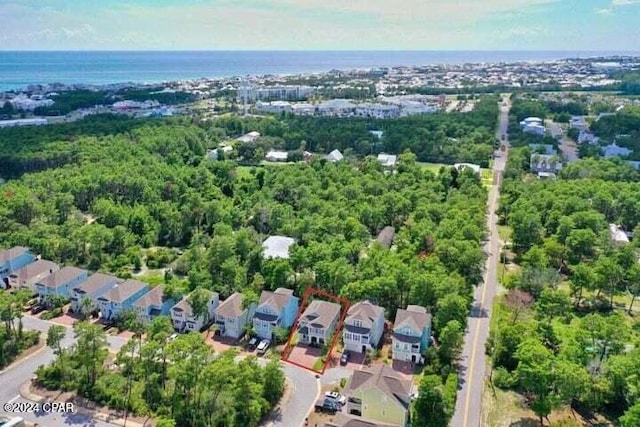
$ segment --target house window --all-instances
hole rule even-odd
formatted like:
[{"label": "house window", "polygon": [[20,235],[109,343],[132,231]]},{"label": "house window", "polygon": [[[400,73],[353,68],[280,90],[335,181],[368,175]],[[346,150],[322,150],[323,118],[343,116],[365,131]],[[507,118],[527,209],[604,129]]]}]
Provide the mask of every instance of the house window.
[{"label": "house window", "polygon": [[362,322],[359,320],[354,320],[353,323],[354,326],[358,327],[362,327]]}]

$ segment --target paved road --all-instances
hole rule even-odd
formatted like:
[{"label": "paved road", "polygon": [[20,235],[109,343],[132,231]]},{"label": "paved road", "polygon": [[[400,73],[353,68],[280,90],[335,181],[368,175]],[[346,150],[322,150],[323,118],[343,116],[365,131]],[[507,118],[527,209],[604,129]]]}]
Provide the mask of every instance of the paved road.
[{"label": "paved road", "polygon": [[569,163],[574,162],[578,160],[578,151],[576,143],[565,135],[561,128],[559,124],[550,120],[549,125],[552,137],[556,138],[559,142],[559,146],[560,150],[565,158]]},{"label": "paved road", "polygon": [[[279,413],[273,423],[273,427],[281,427],[302,426],[309,411],[313,406],[316,400],[319,388],[318,379],[310,372],[284,363],[284,372],[293,388],[291,396],[283,411]],[[56,357],[48,347],[44,349],[0,374],[0,403],[11,402],[29,402],[20,396],[19,392],[20,386],[29,380],[33,375],[38,366],[48,364]],[[112,427],[114,424],[92,419],[87,416],[79,414],[47,414],[17,413],[12,415],[22,417],[26,420],[47,427],[81,426],[102,427]],[[23,319],[24,329],[46,332],[52,323],[36,318],[26,317]],[[124,338],[108,336],[107,339],[111,350],[118,351],[128,340]],[[63,341],[63,346],[70,346],[74,341],[72,329],[68,328],[66,337]],[[0,409],[0,414],[4,413]]]},{"label": "paved road", "polygon": [[[481,427],[481,419],[482,398],[486,368],[485,345],[488,335],[492,307],[497,288],[497,268],[499,260],[500,245],[497,227],[497,217],[495,213],[497,207],[502,176],[508,151],[497,151],[493,167],[494,184],[491,188],[488,198],[487,227],[489,231],[489,238],[485,245],[484,249],[487,256],[484,279],[482,284],[475,289],[474,301],[465,336],[463,350],[460,362],[460,383],[455,411],[450,424],[453,427]],[[500,105],[501,111],[497,136],[500,140],[502,134],[507,134],[509,106]]]}]

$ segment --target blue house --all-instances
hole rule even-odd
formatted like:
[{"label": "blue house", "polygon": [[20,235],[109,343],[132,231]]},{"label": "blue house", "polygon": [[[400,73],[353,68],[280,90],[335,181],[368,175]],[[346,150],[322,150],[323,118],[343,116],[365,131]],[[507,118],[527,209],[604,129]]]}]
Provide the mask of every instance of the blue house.
[{"label": "blue house", "polygon": [[163,286],[157,286],[135,301],[133,305],[137,312],[138,317],[143,324],[146,324],[152,321],[155,317],[163,315],[167,317],[170,313],[170,309],[177,303],[174,299],[170,298],[165,295]]},{"label": "blue house", "polygon": [[101,296],[97,298],[98,304],[101,314],[101,319],[108,321],[113,321],[123,310],[134,309],[133,303],[149,291],[149,287],[146,283],[130,279],[115,285]]},{"label": "blue house", "polygon": [[47,298],[51,296],[60,296],[67,300],[71,298],[73,288],[80,284],[82,282],[87,279],[88,275],[87,270],[82,269],[75,267],[67,266],[47,276],[36,283],[35,289],[40,302],[46,302]]},{"label": "blue house", "polygon": [[259,337],[265,339],[273,339],[273,329],[278,326],[286,328],[290,328],[295,321],[299,306],[299,299],[293,295],[292,289],[278,288],[275,292],[263,291],[258,305],[254,313],[253,322],[254,329]]},{"label": "blue house", "polygon": [[406,310],[402,309],[397,310],[392,337],[392,358],[399,361],[417,363],[424,363],[424,354],[430,342],[431,328],[431,316],[424,307],[412,305],[408,305]]},{"label": "blue house", "polygon": [[14,247],[10,249],[0,251],[0,288],[6,288],[8,284],[9,276],[16,271],[29,264],[37,258],[25,247]]},{"label": "blue house", "polygon": [[101,273],[95,273],[86,280],[73,288],[71,296],[71,310],[76,313],[80,311],[85,298],[88,298],[91,302],[93,309],[98,309],[98,303],[97,299],[122,280],[114,276]]}]

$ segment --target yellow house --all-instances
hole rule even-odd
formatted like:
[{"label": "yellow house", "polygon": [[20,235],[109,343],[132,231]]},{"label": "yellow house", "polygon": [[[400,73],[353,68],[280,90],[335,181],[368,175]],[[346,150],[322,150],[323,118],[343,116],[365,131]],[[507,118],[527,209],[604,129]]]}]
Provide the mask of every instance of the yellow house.
[{"label": "yellow house", "polygon": [[366,419],[404,427],[408,424],[412,385],[411,381],[387,366],[382,364],[354,372],[345,387],[344,393],[347,398],[346,410],[348,414],[362,417]]}]

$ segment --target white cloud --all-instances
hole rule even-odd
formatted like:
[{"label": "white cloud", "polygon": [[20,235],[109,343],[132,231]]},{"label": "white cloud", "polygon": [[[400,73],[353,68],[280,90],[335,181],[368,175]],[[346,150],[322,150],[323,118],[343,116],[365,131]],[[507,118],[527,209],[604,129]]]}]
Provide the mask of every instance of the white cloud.
[{"label": "white cloud", "polygon": [[596,14],[603,15],[612,15],[613,13],[613,8],[612,8],[608,7],[610,8],[606,8],[596,9],[595,12]]},{"label": "white cloud", "polygon": [[612,5],[615,6],[623,6],[627,5],[640,4],[640,0],[612,0]]}]

